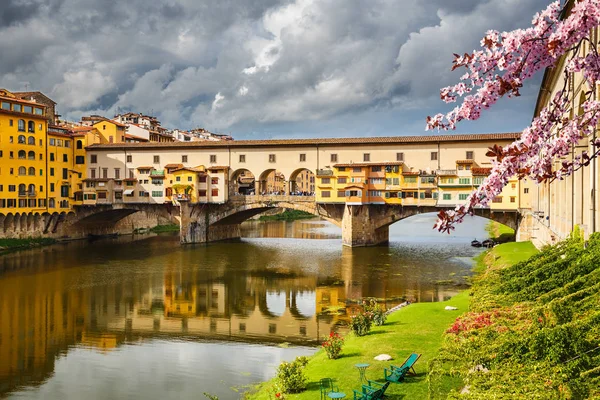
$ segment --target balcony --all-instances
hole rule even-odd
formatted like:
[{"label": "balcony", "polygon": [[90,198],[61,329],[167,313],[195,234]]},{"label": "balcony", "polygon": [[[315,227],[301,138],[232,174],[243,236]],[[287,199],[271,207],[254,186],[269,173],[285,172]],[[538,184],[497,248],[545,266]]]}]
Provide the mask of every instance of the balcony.
[{"label": "balcony", "polygon": [[436,172],[437,176],[457,176],[457,171],[456,169],[452,169],[450,170],[437,170]]}]

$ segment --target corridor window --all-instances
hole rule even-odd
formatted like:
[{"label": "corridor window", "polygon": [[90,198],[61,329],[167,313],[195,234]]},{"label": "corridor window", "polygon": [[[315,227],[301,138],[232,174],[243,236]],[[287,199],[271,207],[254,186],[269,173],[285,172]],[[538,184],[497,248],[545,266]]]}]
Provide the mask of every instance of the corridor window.
[{"label": "corridor window", "polygon": [[155,164],[159,164],[160,162],[160,156],[158,155],[154,155],[153,158],[153,163]]},{"label": "corridor window", "polygon": [[239,155],[239,162],[241,163],[245,163],[246,161],[246,156],[244,155]]},{"label": "corridor window", "polygon": [[466,159],[469,160],[473,160],[474,158],[474,152],[472,151],[466,151]]},{"label": "corridor window", "polygon": [[217,161],[217,156],[215,155],[210,155],[210,163],[216,163]]},{"label": "corridor window", "polygon": [[182,163],[187,163],[188,161],[188,156],[186,155],[182,155]]},{"label": "corridor window", "polygon": [[300,154],[299,157],[299,161],[301,162],[305,162],[306,160],[306,154]]},{"label": "corridor window", "polygon": [[94,164],[97,163],[97,155],[91,155],[90,158],[90,163]]},{"label": "corridor window", "polygon": [[436,152],[431,152],[431,156],[430,156],[432,161],[434,161],[438,160],[438,153]]},{"label": "corridor window", "polygon": [[400,152],[396,154],[396,160],[399,161],[403,162],[404,160],[404,153],[402,152]]},{"label": "corridor window", "polygon": [[364,153],[363,156],[363,161],[365,162],[369,162],[370,160],[370,153]]},{"label": "corridor window", "polygon": [[338,162],[338,155],[336,154],[331,154],[330,159],[331,162]]},{"label": "corridor window", "polygon": [[127,155],[126,158],[126,162],[132,162],[132,155]]},{"label": "corridor window", "polygon": [[276,162],[276,155],[274,154],[269,154],[269,162],[272,163]]}]

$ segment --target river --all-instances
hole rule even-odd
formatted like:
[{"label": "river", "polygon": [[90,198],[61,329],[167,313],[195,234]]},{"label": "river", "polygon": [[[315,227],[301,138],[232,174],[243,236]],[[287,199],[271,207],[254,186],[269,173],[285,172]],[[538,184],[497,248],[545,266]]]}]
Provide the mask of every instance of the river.
[{"label": "river", "polygon": [[373,296],[389,308],[403,301],[444,301],[459,291],[470,272],[472,257],[481,251],[468,246],[472,238],[484,239],[487,220],[474,217],[450,235],[433,232],[434,215],[419,215],[392,225],[389,246],[352,249],[342,248],[340,229],[319,219],[290,222],[247,222],[242,228],[242,241],[180,247],[177,235],[129,236],[91,242],[79,241],[0,256],[0,397],[12,399],[199,399],[205,391],[226,399],[235,399],[252,384],[272,377],[279,362],[315,352],[319,339],[334,329],[344,329],[344,322],[358,310],[357,300]]}]

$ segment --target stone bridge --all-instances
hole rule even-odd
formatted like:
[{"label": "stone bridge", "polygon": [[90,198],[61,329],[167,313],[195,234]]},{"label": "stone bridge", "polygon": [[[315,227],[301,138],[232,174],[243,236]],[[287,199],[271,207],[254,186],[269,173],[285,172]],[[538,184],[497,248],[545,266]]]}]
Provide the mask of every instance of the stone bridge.
[{"label": "stone bridge", "polygon": [[[317,204],[313,196],[234,196],[225,204],[191,204],[187,202],[181,202],[180,212],[181,230],[181,243],[200,243],[240,238],[240,224],[251,217],[271,209],[280,208],[300,210],[322,218],[342,228],[343,245],[354,247],[369,246],[387,243],[389,239],[389,226],[398,221],[422,213],[436,213],[443,209],[451,209],[451,207],[386,205],[371,204],[359,205],[333,204]],[[494,220],[517,230],[519,223],[520,214],[516,211],[492,211],[488,209],[477,209],[475,215]]]}]

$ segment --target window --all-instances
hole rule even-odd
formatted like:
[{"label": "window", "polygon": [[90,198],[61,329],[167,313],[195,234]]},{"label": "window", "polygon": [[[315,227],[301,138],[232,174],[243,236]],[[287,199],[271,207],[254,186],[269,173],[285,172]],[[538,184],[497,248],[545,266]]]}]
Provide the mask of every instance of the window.
[{"label": "window", "polygon": [[452,194],[448,193],[444,193],[443,196],[443,200],[451,200],[452,198]]},{"label": "window", "polygon": [[107,179],[108,177],[108,168],[102,168],[102,178]]},{"label": "window", "polygon": [[203,175],[199,177],[199,182],[202,183],[206,183],[207,181],[207,176],[205,175]]},{"label": "window", "polygon": [[116,179],[120,179],[120,168],[115,168],[114,171],[114,178]]},{"label": "window", "polygon": [[381,166],[374,166],[371,168],[372,172],[381,172],[382,169]]},{"label": "window", "polygon": [[219,183],[219,178],[217,177],[212,177],[211,180],[211,184],[213,184],[214,185]]},{"label": "window", "polygon": [[269,162],[272,163],[276,162],[276,155],[274,154],[269,154]]},{"label": "window", "polygon": [[24,166],[20,167],[19,167],[18,171],[18,175],[26,175],[27,172],[26,167],[22,167]]},{"label": "window", "polygon": [[31,176],[35,176],[35,173],[36,171],[34,167],[29,167],[28,170],[28,175]]},{"label": "window", "polygon": [[205,190],[199,190],[199,197],[206,197],[207,195],[207,191]]},{"label": "window", "polygon": [[371,178],[370,181],[371,179],[371,184],[382,184],[384,183],[384,179],[382,178]]},{"label": "window", "polygon": [[90,171],[90,177],[91,179],[95,179],[96,177],[96,170],[93,168],[91,168]]},{"label": "window", "polygon": [[515,189],[516,187],[516,183],[512,183],[511,186],[512,189]]},{"label": "window", "polygon": [[12,119],[10,119],[9,122],[9,126],[12,127],[14,126],[14,123]]},{"label": "window", "polygon": [[93,155],[93,153],[90,157],[90,163],[95,164],[97,163],[97,155]]},{"label": "window", "polygon": [[326,198],[330,198],[331,196],[331,192],[329,191],[322,191],[321,193],[321,197]]},{"label": "window", "polygon": [[20,144],[24,144],[26,143],[26,139],[24,135],[19,135],[18,138],[18,143]]},{"label": "window", "polygon": [[186,155],[182,155],[182,163],[187,163],[188,161],[188,156]]},{"label": "window", "polygon": [[163,197],[163,191],[152,191],[152,197]]},{"label": "window", "polygon": [[421,177],[420,180],[421,184],[434,184],[435,182],[435,177],[429,176],[427,177]]},{"label": "window", "polygon": [[26,130],[26,125],[24,120],[20,119],[19,121],[18,119],[18,131],[23,132],[27,131]]},{"label": "window", "polygon": [[396,160],[399,161],[403,162],[404,160],[404,153],[402,152],[398,152],[396,155]]},{"label": "window", "polygon": [[432,161],[434,161],[438,160],[438,153],[436,152],[431,152],[431,155],[430,156]]},{"label": "window", "polygon": [[239,155],[239,162],[241,163],[245,163],[246,161],[246,156],[244,155]]},{"label": "window", "polygon": [[8,187],[8,191],[11,192],[15,192],[16,190],[16,185],[9,185]]},{"label": "window", "polygon": [[336,154],[331,154],[330,159],[331,162],[338,162],[338,155]]},{"label": "window", "polygon": [[18,104],[13,104],[13,111],[21,112],[22,110],[22,106]]},{"label": "window", "polygon": [[466,159],[469,160],[473,160],[474,158],[474,152],[472,151],[466,151]]},{"label": "window", "polygon": [[515,196],[511,196],[510,198],[510,202],[513,203],[517,202],[516,201],[516,197]]},{"label": "window", "polygon": [[358,173],[362,172],[362,168],[360,167],[353,167],[353,171],[354,173]]},{"label": "window", "polygon": [[4,110],[9,110],[10,112],[10,103],[8,102],[3,102],[5,101],[1,102],[1,108]]},{"label": "window", "polygon": [[211,192],[211,196],[214,197],[218,197],[219,195],[219,189],[212,189]]},{"label": "window", "polygon": [[68,156],[67,154],[63,154],[63,162],[68,162]]},{"label": "window", "polygon": [[26,157],[26,152],[24,150],[20,150],[18,153],[18,158],[21,159],[25,159]]},{"label": "window", "polygon": [[345,191],[343,190],[338,190],[337,192],[337,196],[338,198],[345,197]]},{"label": "window", "polygon": [[28,121],[27,125],[28,127],[28,132],[33,133],[35,133],[35,125],[34,121]]},{"label": "window", "polygon": [[52,162],[55,161],[55,155],[54,153],[50,153],[50,158],[48,159]]},{"label": "window", "polygon": [[103,130],[106,130],[106,125],[103,125]]},{"label": "window", "polygon": [[28,145],[34,145],[35,147],[35,137],[33,136],[29,136],[28,139]]},{"label": "window", "polygon": [[192,176],[188,176],[188,182],[192,182]]},{"label": "window", "polygon": [[61,188],[60,193],[61,191],[61,197],[69,197],[69,186],[67,185],[62,185]]},{"label": "window", "polygon": [[62,178],[66,180],[67,178],[68,180],[68,170],[67,168],[63,168],[62,171]]},{"label": "window", "polygon": [[497,196],[492,199],[492,203],[502,203],[503,201],[503,197],[501,196]]},{"label": "window", "polygon": [[369,196],[374,197],[380,197],[382,196],[382,192],[380,191],[369,191]]},{"label": "window", "polygon": [[470,184],[471,182],[470,183],[470,178],[459,178],[459,184]]},{"label": "window", "polygon": [[83,142],[80,140],[78,140],[76,146],[77,149],[82,149],[83,147]]},{"label": "window", "polygon": [[322,184],[329,184],[331,183],[331,179],[329,178],[322,178],[321,181]]},{"label": "window", "polygon": [[529,192],[529,188],[524,188],[524,194],[528,194]]},{"label": "window", "polygon": [[33,110],[31,106],[24,106],[23,109],[24,112],[29,113],[33,113]]},{"label": "window", "polygon": [[469,194],[459,194],[459,200],[466,200],[468,198]]},{"label": "window", "polygon": [[181,181],[181,177],[179,176],[177,176],[176,179],[177,182],[180,182]]},{"label": "window", "polygon": [[132,155],[127,155],[126,158],[126,162],[130,163],[131,161],[132,163]]},{"label": "window", "polygon": [[346,184],[347,182],[347,178],[345,177],[340,177],[342,178],[338,178],[337,181],[338,184]]},{"label": "window", "polygon": [[213,155],[215,154],[211,155],[210,156],[210,163],[216,163],[217,161],[217,155]]},{"label": "window", "polygon": [[369,162],[370,160],[370,153],[364,153],[363,156],[363,161],[365,162]]},{"label": "window", "polygon": [[152,181],[151,181],[153,185],[161,185],[163,184],[163,180],[161,179],[152,179]]},{"label": "window", "polygon": [[299,161],[302,162],[306,162],[306,154],[300,154],[299,157]]},{"label": "window", "polygon": [[50,183],[50,192],[54,192],[55,190],[55,188],[54,183]]},{"label": "window", "polygon": [[483,183],[484,178],[482,177],[474,177],[473,180],[473,184],[475,185],[479,185]]},{"label": "window", "polygon": [[346,170],[346,168],[344,167],[339,167],[338,170],[340,172],[345,172]]},{"label": "window", "polygon": [[404,177],[404,183],[417,183],[417,177],[415,176],[408,176]]},{"label": "window", "polygon": [[85,163],[85,156],[76,156],[75,163],[80,165]]},{"label": "window", "polygon": [[98,192],[98,199],[106,199],[107,197],[107,193],[105,192]]},{"label": "window", "polygon": [[155,164],[159,164],[160,162],[160,156],[158,155],[154,155],[153,158],[153,163]]},{"label": "window", "polygon": [[397,186],[398,185],[400,184],[400,179],[398,178],[393,178],[393,182],[392,184]]}]

